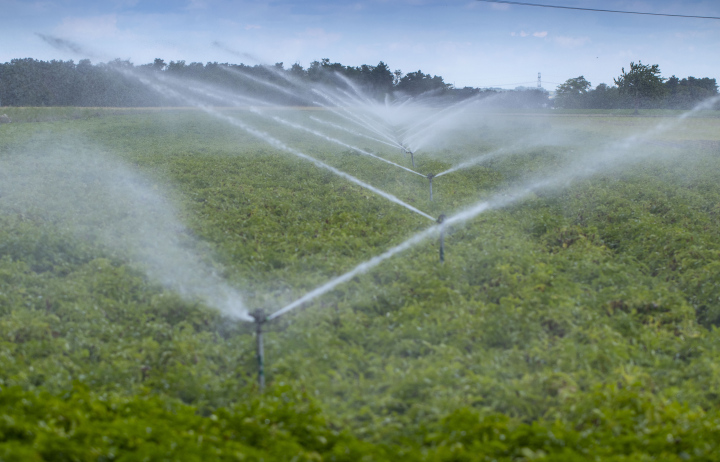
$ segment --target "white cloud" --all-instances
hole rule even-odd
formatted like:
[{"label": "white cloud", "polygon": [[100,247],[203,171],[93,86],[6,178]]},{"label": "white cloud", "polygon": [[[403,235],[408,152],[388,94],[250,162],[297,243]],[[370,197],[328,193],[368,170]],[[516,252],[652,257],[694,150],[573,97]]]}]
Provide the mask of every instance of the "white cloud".
[{"label": "white cloud", "polygon": [[519,36],[520,37],[530,37],[530,36],[538,38],[544,38],[548,35],[548,31],[542,31],[530,33],[523,30],[522,29],[519,33],[513,32],[512,31],[510,35],[513,37]]},{"label": "white cloud", "polygon": [[259,25],[253,24],[249,24],[244,27],[245,30],[257,30],[263,28]]}]

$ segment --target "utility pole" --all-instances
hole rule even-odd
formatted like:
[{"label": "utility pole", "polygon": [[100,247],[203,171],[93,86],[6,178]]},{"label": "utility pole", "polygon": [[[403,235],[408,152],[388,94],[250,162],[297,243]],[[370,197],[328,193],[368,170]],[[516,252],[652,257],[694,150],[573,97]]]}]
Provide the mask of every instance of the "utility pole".
[{"label": "utility pole", "polygon": [[542,87],[541,80],[541,74],[542,73],[538,72],[537,87],[539,89],[543,88]]}]

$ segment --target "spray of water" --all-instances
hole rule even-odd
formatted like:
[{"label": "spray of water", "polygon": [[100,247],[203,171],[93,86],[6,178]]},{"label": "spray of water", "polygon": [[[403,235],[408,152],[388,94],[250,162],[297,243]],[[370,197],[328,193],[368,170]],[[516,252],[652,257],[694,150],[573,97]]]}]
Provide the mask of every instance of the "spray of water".
[{"label": "spray of water", "polygon": [[[307,127],[288,121],[277,116],[272,116],[271,119],[283,125],[299,130],[305,131],[325,140],[353,150],[361,154],[369,156],[409,172],[423,177],[426,176],[413,170],[388,160],[362,149],[351,145],[344,142]],[[251,108],[251,111],[259,115],[263,115],[260,111],[255,108]]]},{"label": "spray of water", "polygon": [[327,93],[315,88],[312,91],[330,102],[333,106],[316,101],[314,103],[360,126],[393,143],[398,143],[395,139],[375,123],[367,118],[352,112],[346,108],[344,102],[332,96]]},{"label": "spray of water", "polygon": [[189,233],[178,220],[171,204],[160,195],[149,181],[136,174],[123,164],[95,148],[91,148],[74,139],[35,139],[32,148],[0,158],[0,214],[31,217],[72,233],[82,240],[96,245],[107,255],[114,255],[138,266],[152,279],[190,300],[199,300],[236,319],[251,321],[238,291],[228,285],[199,251],[199,244],[189,237]]},{"label": "spray of water", "polygon": [[392,144],[387,142],[370,136],[348,128],[321,119],[313,116],[311,116],[310,119],[321,124],[349,133],[355,136],[362,137],[394,148],[398,148],[400,146],[397,144]]},{"label": "spray of water", "polygon": [[230,104],[235,106],[260,105],[266,106],[271,105],[267,101],[236,93],[230,93],[219,89],[205,83],[196,81],[189,79],[180,79],[156,73],[155,78],[159,81],[167,85],[182,86],[188,91],[205,98],[220,102],[224,105]]},{"label": "spray of water", "polygon": [[541,143],[541,139],[530,140],[526,139],[523,139],[510,145],[501,147],[482,154],[467,160],[449,169],[435,175],[435,178],[477,165],[481,164],[502,156],[517,152],[520,147],[526,147],[529,145],[537,145]]},{"label": "spray of water", "polygon": [[458,125],[459,121],[468,117],[468,113],[473,110],[476,110],[486,105],[491,104],[495,97],[488,97],[481,95],[477,95],[454,104],[434,113],[411,126],[402,133],[402,137],[410,148],[415,152],[426,147],[432,140]]},{"label": "spray of water", "polygon": [[438,233],[441,227],[447,228],[463,224],[483,213],[509,206],[529,197],[538,191],[556,189],[569,186],[573,181],[589,177],[600,171],[619,167],[646,159],[649,154],[643,151],[630,153],[630,150],[639,144],[675,126],[681,121],[702,110],[711,108],[720,100],[719,96],[704,101],[692,110],[673,120],[664,122],[643,133],[631,136],[579,160],[568,168],[550,177],[534,181],[517,187],[508,192],[497,194],[488,200],[483,200],[448,218],[441,224],[435,225],[416,234],[402,243],[371,259],[358,265],[346,273],[331,280],[268,316],[268,321],[277,318],[315,299],[356,276],[364,273],[397,254],[413,247]]},{"label": "spray of water", "polygon": [[143,84],[164,95],[184,102],[189,105],[197,107],[210,115],[237,127],[279,149],[311,162],[318,167],[327,170],[360,186],[386,199],[426,218],[435,221],[433,217],[406,203],[395,196],[366,183],[353,176],[327,164],[283,143],[279,140],[260,130],[236,118],[224,114],[213,108],[203,104],[171,88],[166,84],[151,80],[146,76],[126,71],[120,71],[136,78]]},{"label": "spray of water", "polygon": [[271,89],[295,98],[296,99],[305,99],[298,95],[297,88],[295,91],[262,79],[256,77],[232,68],[225,66],[221,66],[222,69],[231,74],[237,76],[244,78],[251,81],[265,86]]}]

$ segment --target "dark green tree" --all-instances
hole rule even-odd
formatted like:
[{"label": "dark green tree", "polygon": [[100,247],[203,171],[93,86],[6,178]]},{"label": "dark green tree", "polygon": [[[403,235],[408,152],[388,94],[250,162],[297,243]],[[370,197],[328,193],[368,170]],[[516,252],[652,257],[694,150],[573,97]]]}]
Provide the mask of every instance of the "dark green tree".
[{"label": "dark green tree", "polygon": [[302,79],[306,78],[307,76],[306,72],[303,67],[303,66],[298,63],[294,63],[289,70],[290,75],[297,78]]},{"label": "dark green tree", "polygon": [[401,78],[396,86],[396,89],[413,96],[432,91],[436,91],[443,92],[451,87],[453,85],[446,84],[441,76],[431,76],[428,74],[424,74],[420,69],[416,72],[412,72],[407,74]]},{"label": "dark green tree", "polygon": [[617,86],[609,86],[604,83],[600,83],[594,90],[590,90],[587,95],[587,104],[586,108],[599,109],[610,109],[617,108],[622,106],[622,97]]},{"label": "dark green tree", "polygon": [[557,107],[568,108],[582,108],[587,107],[588,99],[586,96],[592,84],[588,81],[582,75],[578,77],[569,79],[564,83],[559,85],[556,90],[556,95],[555,104]]},{"label": "dark green tree", "polygon": [[631,99],[635,110],[635,114],[638,114],[641,103],[646,104],[651,101],[660,99],[665,93],[663,85],[664,79],[660,75],[659,65],[643,65],[640,60],[637,64],[631,61],[628,73],[622,67],[622,74],[614,80],[619,89],[621,94],[625,95]]},{"label": "dark green tree", "polygon": [[665,82],[664,86],[667,92],[666,106],[673,109],[690,109],[704,99],[717,95],[718,91],[718,87],[715,79],[707,78],[696,78],[691,76],[681,80],[674,75]]},{"label": "dark green tree", "polygon": [[389,66],[382,61],[380,61],[377,66],[373,67],[370,72],[370,85],[374,92],[384,95],[392,91],[393,87],[393,74],[390,70]]}]

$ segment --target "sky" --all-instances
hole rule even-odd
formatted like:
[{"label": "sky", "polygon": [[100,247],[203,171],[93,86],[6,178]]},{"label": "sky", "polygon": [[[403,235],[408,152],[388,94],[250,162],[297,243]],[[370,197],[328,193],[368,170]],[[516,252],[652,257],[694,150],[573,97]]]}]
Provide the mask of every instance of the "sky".
[{"label": "sky", "polygon": [[[693,19],[604,13],[497,4],[468,0],[272,0],[266,1],[244,0],[0,0],[0,63],[19,58],[78,60],[86,58],[95,63],[120,58],[142,65],[159,58],[169,61],[238,63],[253,64],[283,62],[286,68],[296,62],[304,67],[321,58],[351,66],[384,62],[393,70],[439,75],[457,87],[498,87],[535,86],[540,72],[544,89],[553,90],[568,79],[583,75],[592,85],[611,84],[632,61],[659,65],[663,76],[720,78],[720,20]],[[527,0],[525,2],[587,8],[720,17],[720,0]],[[42,36],[62,39],[79,46],[53,48]]]}]

